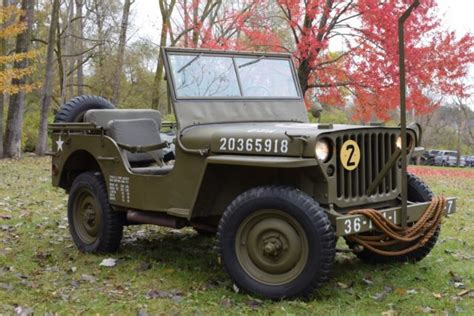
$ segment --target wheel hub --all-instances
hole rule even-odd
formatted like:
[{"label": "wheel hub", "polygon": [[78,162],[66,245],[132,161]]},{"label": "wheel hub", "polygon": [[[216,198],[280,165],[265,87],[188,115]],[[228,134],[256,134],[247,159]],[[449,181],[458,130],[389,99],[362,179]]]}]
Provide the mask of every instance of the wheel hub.
[{"label": "wheel hub", "polygon": [[97,239],[99,232],[101,222],[101,218],[97,202],[92,193],[88,190],[84,189],[84,191],[80,192],[76,198],[74,206],[74,222],[75,230],[78,236],[84,243],[89,244],[94,243]]},{"label": "wheel hub", "polygon": [[280,255],[282,250],[283,250],[283,245],[280,239],[272,237],[265,239],[263,243],[263,254],[268,257],[276,257]]},{"label": "wheel hub", "polygon": [[236,238],[237,247],[236,249],[237,255],[244,269],[253,277],[262,283],[273,284],[283,284],[292,280],[297,277],[304,267],[308,253],[308,247],[304,231],[301,226],[294,218],[283,212],[276,210],[263,210],[251,215],[240,226]]}]

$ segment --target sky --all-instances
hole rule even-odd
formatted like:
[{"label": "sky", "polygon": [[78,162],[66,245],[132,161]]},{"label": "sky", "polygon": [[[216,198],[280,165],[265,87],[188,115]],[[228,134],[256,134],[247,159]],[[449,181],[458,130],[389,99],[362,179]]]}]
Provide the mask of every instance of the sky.
[{"label": "sky", "polygon": [[[442,18],[448,29],[455,30],[460,36],[468,32],[474,32],[474,20],[473,16],[474,8],[474,0],[438,0],[439,14],[444,17]],[[136,30],[134,37],[140,38],[147,38],[157,43],[159,42],[160,19],[160,14],[158,0],[136,0],[133,6],[133,11],[132,11],[134,23]]]},{"label": "sky", "polygon": [[[142,38],[147,39],[158,45],[159,41],[160,19],[160,14],[158,0],[136,0],[132,8],[132,18],[135,29],[131,34],[133,36],[132,41]],[[444,22],[445,26],[448,30],[454,30],[459,37],[469,32],[474,33],[474,20],[473,16],[474,10],[474,0],[438,0],[438,6],[439,14]],[[474,65],[472,65],[468,80],[474,85]],[[474,100],[471,100],[471,108],[474,109]]]}]

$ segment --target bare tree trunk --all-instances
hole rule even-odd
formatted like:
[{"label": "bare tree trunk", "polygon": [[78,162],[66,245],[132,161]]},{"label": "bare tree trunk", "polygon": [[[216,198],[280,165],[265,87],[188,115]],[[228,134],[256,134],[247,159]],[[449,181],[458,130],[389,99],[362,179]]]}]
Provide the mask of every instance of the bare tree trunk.
[{"label": "bare tree trunk", "polygon": [[56,34],[59,18],[60,0],[54,0],[53,4],[50,27],[48,37],[48,42],[46,62],[46,71],[41,100],[40,121],[39,133],[36,148],[36,153],[39,155],[44,155],[47,148],[47,129],[49,109],[52,98],[52,94],[54,70],[54,50],[56,43]]},{"label": "bare tree trunk", "polygon": [[[26,92],[20,92],[20,93],[12,95],[9,102],[7,122],[6,135],[4,147],[4,156],[12,158],[21,158],[21,141],[23,117],[25,106]],[[21,0],[21,7],[26,14],[21,17],[20,20],[26,22],[27,28],[24,32],[18,35],[16,41],[16,47],[15,52],[19,54],[25,53],[29,51],[32,31],[35,0]],[[25,58],[25,59],[14,63],[14,68],[19,69],[26,69],[29,65],[29,60]],[[28,79],[26,76],[20,79],[13,79],[11,84],[18,85],[22,85],[26,84]]]},{"label": "bare tree trunk", "polygon": [[[101,82],[105,82],[104,65],[105,52],[104,51],[105,40],[104,27],[104,16],[103,12],[102,1],[98,0],[95,0],[93,3],[96,16],[97,34],[98,38],[97,39],[99,43],[98,50],[98,77]],[[99,86],[98,94],[101,95],[103,94],[103,85]]]},{"label": "bare tree trunk", "polygon": [[[4,137],[3,129],[4,129],[3,125],[4,117],[3,115],[4,111],[4,107],[6,95],[2,92],[0,95],[0,159],[4,158],[3,157],[3,135]],[[3,56],[6,54],[6,39],[2,37],[1,39],[0,37],[0,55]],[[2,3],[3,7],[7,7],[9,4],[9,0],[3,0]],[[4,64],[0,64],[0,72],[1,72],[5,69],[5,65]]]},{"label": "bare tree trunk", "polygon": [[65,101],[70,99],[74,97],[74,79],[75,63],[77,58],[74,55],[76,54],[75,39],[73,38],[75,25],[74,20],[75,15],[74,14],[75,4],[75,0],[70,0],[68,11],[68,19],[66,33],[65,42],[66,54],[69,56],[66,58],[67,64],[66,80],[67,84],[67,96],[65,99]]},{"label": "bare tree trunk", "polygon": [[119,44],[117,56],[117,62],[116,66],[114,79],[112,87],[113,91],[112,96],[113,94],[112,101],[114,104],[118,105],[120,101],[120,86],[122,75],[126,42],[127,40],[127,36],[128,24],[130,12],[130,8],[133,3],[131,0],[125,0],[123,10],[121,26],[119,40]]},{"label": "bare tree trunk", "polygon": [[[170,27],[170,21],[173,10],[177,0],[171,0],[168,5],[165,0],[160,0],[159,2],[162,19],[162,26],[160,40],[160,48],[165,48],[167,41],[167,37]],[[161,93],[161,89],[163,78],[164,69],[162,55],[160,52],[159,56],[156,71],[155,70],[154,86],[152,98],[152,109],[158,109],[160,105]],[[168,101],[168,113],[171,113],[171,108]]]},{"label": "bare tree trunk", "polygon": [[77,46],[79,54],[77,58],[77,95],[84,95],[84,76],[83,65],[84,61],[83,58],[84,44],[83,46],[84,26],[83,7],[84,5],[83,0],[76,0],[76,19],[77,19],[76,23],[78,24],[77,33],[78,36],[76,40],[77,42]]},{"label": "bare tree trunk", "polygon": [[[154,81],[154,86],[152,98],[152,109],[158,109],[160,105],[161,93],[161,89],[163,78],[164,68],[161,51],[160,52],[156,69]],[[166,47],[167,28],[167,24],[163,23],[161,32],[160,41],[160,47]]]}]

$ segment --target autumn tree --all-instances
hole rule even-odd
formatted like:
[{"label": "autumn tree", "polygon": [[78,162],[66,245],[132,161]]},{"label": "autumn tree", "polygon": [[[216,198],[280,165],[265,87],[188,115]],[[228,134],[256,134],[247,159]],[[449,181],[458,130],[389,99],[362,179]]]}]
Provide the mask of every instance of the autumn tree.
[{"label": "autumn tree", "polygon": [[0,32],[0,38],[5,39],[16,35],[15,51],[11,54],[0,57],[0,65],[14,64],[11,68],[8,67],[4,68],[0,77],[0,85],[3,93],[10,95],[7,118],[7,122],[3,154],[7,157],[20,157],[21,153],[21,137],[22,131],[23,115],[25,104],[26,93],[32,91],[35,86],[27,81],[34,69],[30,64],[30,60],[35,57],[36,52],[30,50],[30,42],[33,23],[34,0],[21,0],[21,10],[14,5],[3,7],[0,10],[0,15],[2,24],[2,28]]},{"label": "autumn tree", "polygon": [[[322,103],[330,105],[341,105],[348,102],[347,95],[349,95],[357,107],[355,118],[367,121],[374,115],[382,119],[388,119],[391,112],[398,108],[398,82],[397,19],[409,4],[409,0],[390,0],[381,2],[377,0],[310,0],[306,1],[294,0],[277,0],[281,13],[279,17],[286,26],[292,38],[291,42],[268,41],[268,46],[292,52],[298,68],[298,78],[308,100],[315,95]],[[435,105],[425,92],[450,93],[465,89],[454,82],[467,74],[467,66],[473,59],[473,37],[469,34],[459,39],[454,34],[443,29],[439,19],[436,15],[436,2],[425,0],[406,25],[406,41],[408,80],[408,109],[416,108],[419,112],[430,111]],[[341,43],[339,51],[331,51],[330,43]],[[275,13],[268,11],[266,22]],[[271,5],[272,1],[267,0],[263,6]]]}]

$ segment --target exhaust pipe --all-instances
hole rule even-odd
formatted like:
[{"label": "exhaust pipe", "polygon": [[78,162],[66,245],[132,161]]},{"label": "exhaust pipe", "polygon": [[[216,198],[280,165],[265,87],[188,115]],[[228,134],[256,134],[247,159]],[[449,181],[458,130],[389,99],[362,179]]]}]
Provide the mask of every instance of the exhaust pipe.
[{"label": "exhaust pipe", "polygon": [[127,210],[127,220],[132,224],[150,224],[167,227],[179,229],[185,227],[188,223],[186,219],[174,217],[166,214],[162,214],[153,212],[138,211],[132,210]]}]

